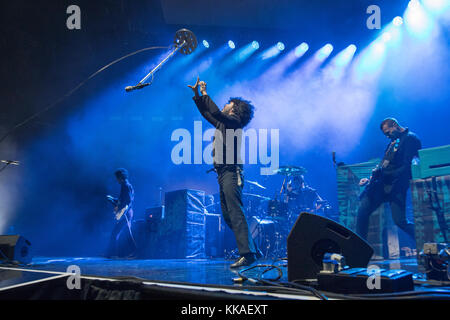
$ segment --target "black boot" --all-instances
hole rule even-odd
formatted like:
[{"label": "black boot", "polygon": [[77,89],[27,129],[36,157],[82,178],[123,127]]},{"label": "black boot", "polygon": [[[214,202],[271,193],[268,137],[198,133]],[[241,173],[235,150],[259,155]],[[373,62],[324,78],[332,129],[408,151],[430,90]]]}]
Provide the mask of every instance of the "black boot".
[{"label": "black boot", "polygon": [[237,268],[247,266],[249,266],[256,261],[256,260],[254,253],[243,256],[242,256],[234,263],[230,265],[230,268]]}]

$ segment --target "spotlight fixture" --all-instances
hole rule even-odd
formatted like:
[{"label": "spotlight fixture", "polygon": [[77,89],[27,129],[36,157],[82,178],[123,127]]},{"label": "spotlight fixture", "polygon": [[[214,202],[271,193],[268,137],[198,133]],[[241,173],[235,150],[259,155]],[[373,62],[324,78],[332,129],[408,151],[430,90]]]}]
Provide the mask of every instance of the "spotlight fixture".
[{"label": "spotlight fixture", "polygon": [[401,26],[403,24],[403,20],[402,17],[398,16],[394,18],[393,21],[393,25],[397,27]]},{"label": "spotlight fixture", "polygon": [[329,54],[333,51],[333,46],[330,44],[326,44],[324,47],[324,53]]},{"label": "spotlight fixture", "polygon": [[257,41],[253,41],[252,43],[252,47],[256,50],[259,49],[259,43]]},{"label": "spotlight fixture", "polygon": [[202,43],[205,48],[209,48],[210,46],[208,41],[207,40],[203,40]]},{"label": "spotlight fixture", "polygon": [[348,46],[348,48],[350,52],[355,53],[357,49],[356,45],[352,44]]},{"label": "spotlight fixture", "polygon": [[333,46],[331,44],[327,44],[321,48],[317,53],[317,58],[322,61],[323,61],[330,55],[333,50]]},{"label": "spotlight fixture", "polygon": [[235,43],[231,40],[228,41],[228,45],[231,49],[235,49]]},{"label": "spotlight fixture", "polygon": [[282,42],[278,42],[277,45],[278,50],[283,51],[285,48],[285,46]]},{"label": "spotlight fixture", "polygon": [[307,43],[303,42],[298,46],[296,47],[295,52],[295,56],[299,57],[303,55],[303,54],[309,50],[309,45]]},{"label": "spotlight fixture", "polygon": [[410,0],[408,4],[408,7],[411,8],[416,8],[420,6],[420,4],[418,0]]}]

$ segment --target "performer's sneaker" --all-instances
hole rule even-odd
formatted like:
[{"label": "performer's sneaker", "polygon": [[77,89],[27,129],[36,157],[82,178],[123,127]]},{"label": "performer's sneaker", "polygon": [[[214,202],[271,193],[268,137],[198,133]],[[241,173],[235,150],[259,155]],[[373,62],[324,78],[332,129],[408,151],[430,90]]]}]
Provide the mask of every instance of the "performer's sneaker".
[{"label": "performer's sneaker", "polygon": [[243,256],[242,256],[234,263],[230,265],[230,268],[237,268],[247,266],[249,266],[256,261],[254,254],[249,255]]}]

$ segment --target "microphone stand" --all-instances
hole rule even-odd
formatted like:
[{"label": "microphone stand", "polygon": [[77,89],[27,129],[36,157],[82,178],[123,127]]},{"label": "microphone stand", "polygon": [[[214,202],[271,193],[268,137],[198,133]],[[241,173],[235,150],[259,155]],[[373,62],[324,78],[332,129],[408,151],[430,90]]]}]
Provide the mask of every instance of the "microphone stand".
[{"label": "microphone stand", "polygon": [[[130,92],[134,90],[141,89],[149,85],[153,82],[154,75],[161,67],[165,63],[178,51],[185,55],[191,54],[195,50],[197,46],[197,41],[195,35],[189,30],[185,29],[181,29],[176,32],[174,41],[175,47],[159,64],[155,67],[137,84],[133,86],[127,86],[125,89],[126,92]],[[151,76],[152,78],[151,82],[145,84],[145,81]]]},{"label": "microphone stand", "polygon": [[[136,85],[132,86],[128,86],[125,88],[126,92],[130,92],[137,89],[141,89],[149,85],[153,82],[154,75],[168,59],[172,57],[180,48],[186,44],[187,43],[184,43],[180,46],[176,46],[169,54],[166,58],[165,58],[154,68]],[[151,76],[152,76],[152,80],[148,83],[143,83]]]}]

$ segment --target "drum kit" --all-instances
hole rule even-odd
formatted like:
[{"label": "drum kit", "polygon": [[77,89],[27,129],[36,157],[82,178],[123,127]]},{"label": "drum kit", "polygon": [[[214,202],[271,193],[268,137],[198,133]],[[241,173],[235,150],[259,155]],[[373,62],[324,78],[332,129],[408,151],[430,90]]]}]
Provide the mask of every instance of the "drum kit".
[{"label": "drum kit", "polygon": [[245,186],[243,194],[244,212],[248,222],[251,235],[262,254],[264,259],[275,259],[287,257],[287,237],[295,222],[299,214],[306,211],[312,213],[324,215],[326,210],[331,210],[331,208],[326,200],[320,199],[315,202],[320,206],[320,211],[314,208],[308,208],[301,205],[292,205],[295,199],[287,200],[285,196],[287,185],[290,180],[297,176],[302,176],[307,172],[305,168],[296,166],[280,166],[274,173],[284,177],[280,192],[277,191],[274,198],[267,197],[267,188],[256,181],[245,180]]}]

